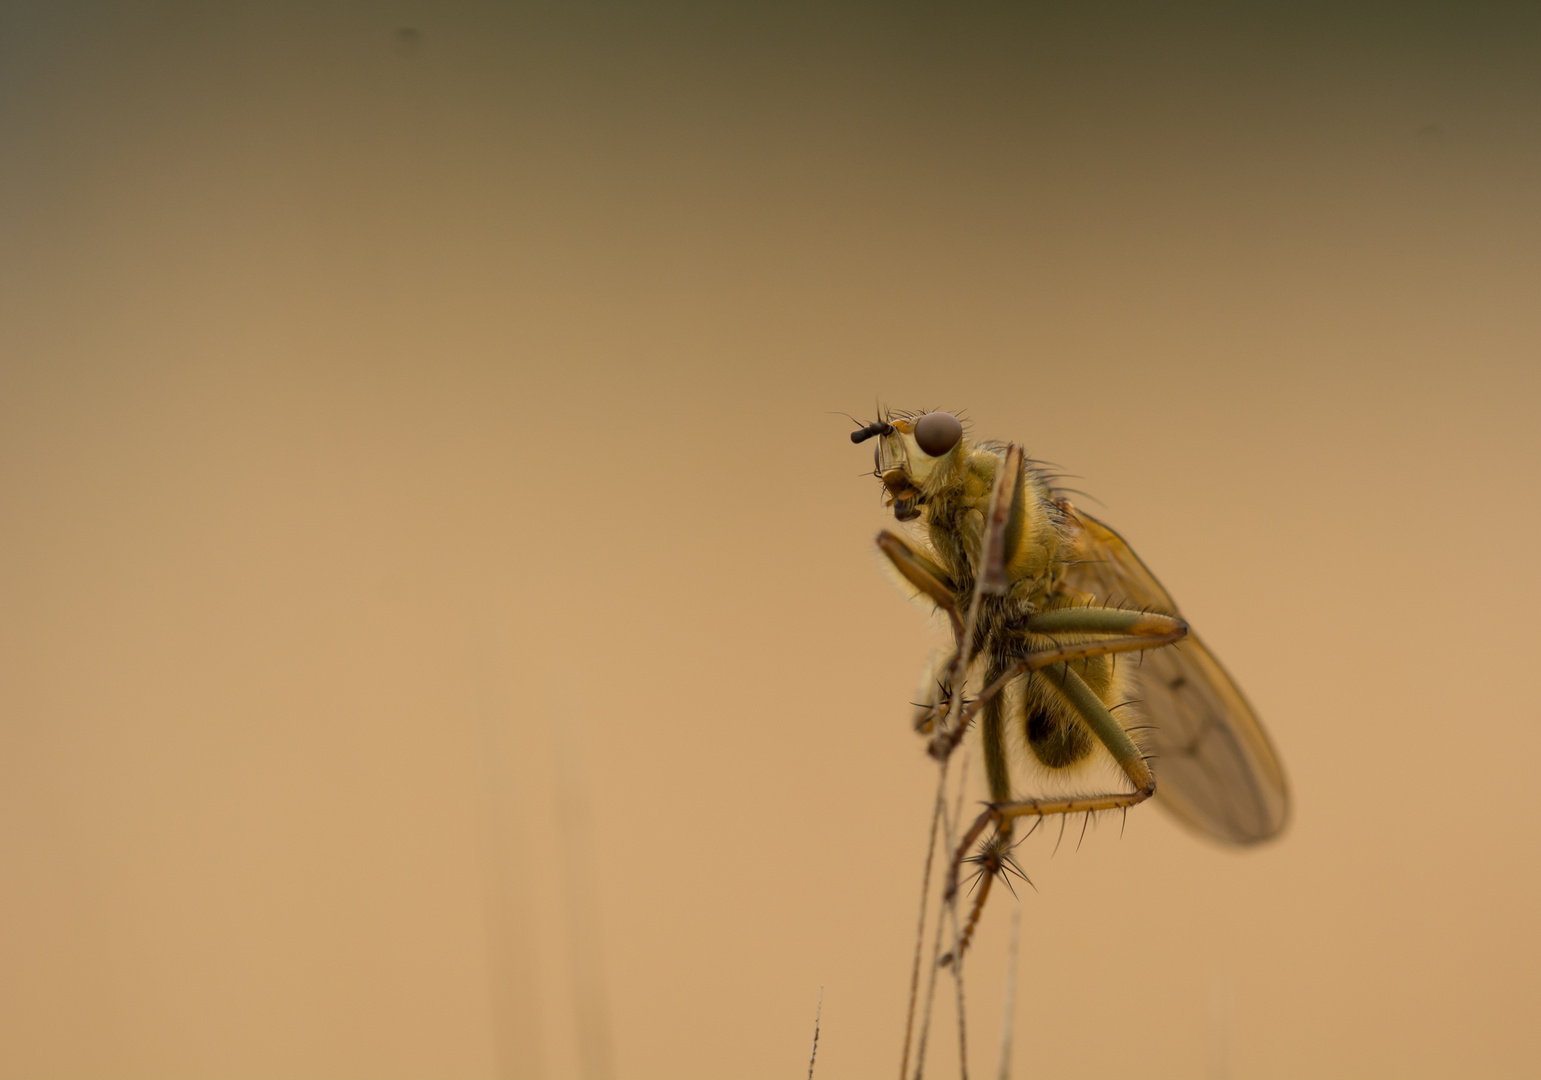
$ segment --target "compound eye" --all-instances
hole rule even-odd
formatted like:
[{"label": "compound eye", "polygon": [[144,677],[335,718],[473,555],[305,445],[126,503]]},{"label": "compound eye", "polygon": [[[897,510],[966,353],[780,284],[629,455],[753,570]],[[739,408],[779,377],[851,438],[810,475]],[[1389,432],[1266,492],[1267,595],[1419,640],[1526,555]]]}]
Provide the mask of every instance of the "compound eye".
[{"label": "compound eye", "polygon": [[963,429],[959,420],[951,414],[945,412],[937,411],[923,415],[914,425],[914,438],[919,448],[932,457],[940,457],[952,450],[960,441]]}]

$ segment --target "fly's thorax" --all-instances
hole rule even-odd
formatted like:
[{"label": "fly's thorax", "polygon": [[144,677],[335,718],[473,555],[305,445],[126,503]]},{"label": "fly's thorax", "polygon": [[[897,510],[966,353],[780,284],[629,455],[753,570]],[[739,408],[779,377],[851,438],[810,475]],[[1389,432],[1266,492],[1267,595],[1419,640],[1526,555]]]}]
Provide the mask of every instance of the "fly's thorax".
[{"label": "fly's thorax", "polygon": [[983,532],[998,459],[990,452],[971,450],[961,444],[946,458],[940,459],[928,474],[921,500],[927,537],[961,591],[971,590],[982,546]]},{"label": "fly's thorax", "polygon": [[1014,664],[1021,654],[1017,639],[1021,636],[1013,628],[1023,625],[1032,609],[1010,595],[1000,596],[983,594],[976,617],[976,633],[972,648],[973,652],[982,659],[987,668],[995,669],[997,674]]},{"label": "fly's thorax", "polygon": [[1012,554],[1008,567],[1009,576],[1015,585],[1030,584],[1029,591],[1035,602],[1042,603],[1051,579],[1060,568],[1070,548],[1070,541],[1062,513],[1053,501],[1047,484],[1034,472],[1029,472],[1024,492],[1026,499],[1024,527],[1018,549]]},{"label": "fly's thorax", "polygon": [[[933,483],[923,499],[924,522],[930,542],[959,586],[972,587],[982,551],[984,527],[996,476],[1003,458],[994,448],[970,448],[946,477],[946,483]],[[1037,474],[1029,471],[1024,478],[1023,526],[1015,549],[1007,554],[1007,576],[1012,583],[1011,594],[1020,602],[1039,605],[1047,594],[1050,576],[1062,561],[1069,544],[1061,514],[1052,501],[1048,487]]]}]

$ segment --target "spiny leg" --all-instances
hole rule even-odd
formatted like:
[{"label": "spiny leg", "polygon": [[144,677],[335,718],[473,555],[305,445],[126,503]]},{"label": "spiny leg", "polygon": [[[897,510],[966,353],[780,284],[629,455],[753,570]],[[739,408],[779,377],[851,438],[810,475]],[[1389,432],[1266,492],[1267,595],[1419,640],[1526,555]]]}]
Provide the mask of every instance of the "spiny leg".
[{"label": "spiny leg", "polygon": [[[959,844],[950,867],[944,898],[950,902],[956,895],[959,869],[963,860],[986,828],[994,822],[1000,836],[1009,836],[1012,819],[1025,816],[1041,816],[1126,808],[1144,801],[1156,792],[1156,779],[1143,755],[1123,728],[1082,678],[1066,664],[1060,663],[1042,668],[1044,679],[1054,687],[1109,752],[1134,786],[1134,791],[1049,799],[1028,799],[992,803],[978,818]],[[976,907],[982,907],[982,896]],[[971,922],[977,921],[977,911]]]},{"label": "spiny leg", "polygon": [[948,679],[951,663],[951,656],[939,650],[933,655],[924,671],[918,690],[917,700],[910,702],[915,710],[913,717],[913,726],[917,734],[930,735],[936,730],[937,725],[945,720],[951,701],[951,688]]},{"label": "spiny leg", "polygon": [[[965,951],[975,931],[994,880],[998,878],[1016,895],[1008,876],[1014,874],[1036,890],[1031,880],[1017,863],[1012,852],[1021,841],[1014,844],[1011,840],[1010,821],[1005,828],[983,846],[978,854],[969,857],[967,861],[978,864],[979,869],[975,876],[979,889],[972,909],[955,947],[939,960],[939,966],[946,966]],[[1027,835],[1031,836],[1043,819],[1039,818]]]}]

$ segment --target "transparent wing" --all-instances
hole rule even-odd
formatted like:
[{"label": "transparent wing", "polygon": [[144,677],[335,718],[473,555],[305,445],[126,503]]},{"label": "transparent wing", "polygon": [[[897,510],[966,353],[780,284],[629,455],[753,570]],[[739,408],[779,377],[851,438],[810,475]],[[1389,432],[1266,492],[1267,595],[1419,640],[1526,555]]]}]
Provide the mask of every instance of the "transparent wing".
[{"label": "transparent wing", "polygon": [[[1136,664],[1136,682],[1151,730],[1147,744],[1154,754],[1153,768],[1158,782],[1156,801],[1187,825],[1218,840],[1240,844],[1259,842],[1278,834],[1287,819],[1289,800],[1283,770],[1260,722],[1234,682],[1194,633],[1177,644],[1140,653],[1123,662]],[[1138,606],[1173,616],[1181,615],[1172,598],[1116,532],[1068,503],[1061,503],[1077,543],[1074,558],[1068,561],[1064,582],[1078,591],[1094,594],[1099,603]]]}]

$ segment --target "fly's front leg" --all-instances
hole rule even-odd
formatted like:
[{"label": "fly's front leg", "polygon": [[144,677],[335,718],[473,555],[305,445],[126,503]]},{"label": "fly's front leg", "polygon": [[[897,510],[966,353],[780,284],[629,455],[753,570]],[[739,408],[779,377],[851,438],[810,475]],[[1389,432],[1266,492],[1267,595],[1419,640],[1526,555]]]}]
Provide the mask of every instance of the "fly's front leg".
[{"label": "fly's front leg", "polygon": [[878,536],[876,542],[880,550],[903,578],[935,603],[948,617],[961,649],[964,633],[962,618],[945,570],[894,533],[884,529]]},{"label": "fly's front leg", "polygon": [[927,688],[918,707],[916,729],[925,732],[936,731],[936,738],[945,738],[945,725],[941,722],[951,712],[953,695],[962,689],[953,685],[959,658],[963,654],[966,631],[950,580],[945,570],[894,533],[884,530],[877,537],[877,545],[902,578],[933,602],[948,617],[956,643],[953,655],[936,666],[933,675],[939,681],[936,689]]}]

